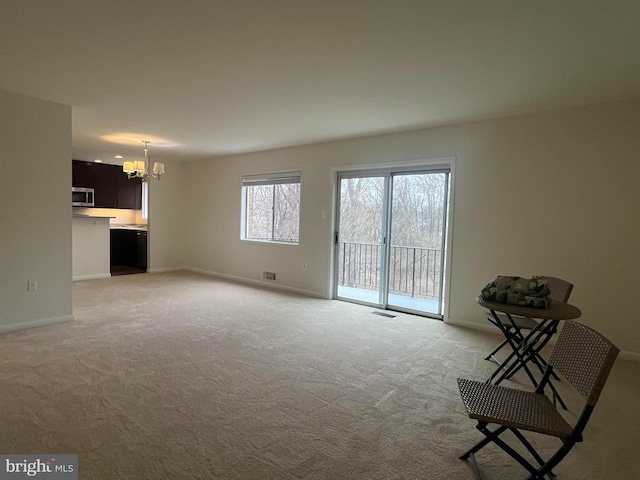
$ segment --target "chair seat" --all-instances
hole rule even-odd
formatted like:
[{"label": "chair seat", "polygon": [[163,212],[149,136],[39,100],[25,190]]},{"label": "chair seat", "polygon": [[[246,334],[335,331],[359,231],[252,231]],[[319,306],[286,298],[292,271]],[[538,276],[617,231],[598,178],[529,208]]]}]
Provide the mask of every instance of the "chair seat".
[{"label": "chair seat", "polygon": [[[582,324],[568,320],[564,324],[545,369],[542,379],[533,392],[465,379],[457,379],[462,399],[469,416],[477,421],[476,429],[485,437],[460,456],[461,460],[470,460],[476,480],[481,478],[476,454],[487,445],[492,444],[500,448],[529,472],[528,480],[547,478],[553,480],[555,476],[553,470],[566,456],[578,442],[582,442],[582,434],[620,349],[597,332]],[[584,401],[584,407],[572,427],[564,418],[545,394],[545,388],[550,385],[550,378],[557,371]],[[546,460],[534,447],[525,435],[526,431],[552,436],[560,439],[561,443],[555,453],[545,454]],[[508,432],[504,438],[500,436]]]},{"label": "chair seat", "polygon": [[565,438],[571,434],[573,429],[558,412],[552,403],[546,395],[465,379],[457,379],[461,395],[470,418],[487,423],[498,423],[507,427],[519,429]]},{"label": "chair seat", "polygon": [[[538,322],[535,320],[530,318],[517,316],[513,315],[512,317],[515,325],[518,329],[531,330],[538,326]],[[514,326],[509,319],[506,314],[497,313],[498,321],[499,319],[500,324],[508,328]],[[487,319],[492,323],[496,324],[496,320],[491,313],[487,313]]]}]

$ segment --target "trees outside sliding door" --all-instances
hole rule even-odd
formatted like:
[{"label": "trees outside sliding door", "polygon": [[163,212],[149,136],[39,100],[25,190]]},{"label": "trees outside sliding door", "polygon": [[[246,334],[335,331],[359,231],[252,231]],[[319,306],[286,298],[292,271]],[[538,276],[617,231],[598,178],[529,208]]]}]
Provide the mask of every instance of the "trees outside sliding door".
[{"label": "trees outside sliding door", "polygon": [[444,269],[450,170],[440,168],[436,170],[385,171],[344,173],[338,175],[338,215],[336,238],[336,298],[441,318],[443,314]]},{"label": "trees outside sliding door", "polygon": [[385,194],[387,179],[381,176],[340,178],[340,193],[339,226],[337,236],[337,297],[358,300],[366,303],[379,304],[381,293],[384,251],[383,247],[385,235],[384,219],[383,215],[386,208]]}]

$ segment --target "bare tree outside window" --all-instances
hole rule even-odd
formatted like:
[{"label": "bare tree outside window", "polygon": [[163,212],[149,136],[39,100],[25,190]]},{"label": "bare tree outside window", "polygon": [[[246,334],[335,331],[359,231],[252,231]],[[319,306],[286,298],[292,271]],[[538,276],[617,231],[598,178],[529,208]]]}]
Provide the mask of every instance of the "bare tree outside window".
[{"label": "bare tree outside window", "polygon": [[244,221],[242,238],[249,240],[266,241],[297,244],[299,240],[300,200],[300,174],[284,174],[281,176],[275,175],[263,177],[243,177],[243,217]]}]

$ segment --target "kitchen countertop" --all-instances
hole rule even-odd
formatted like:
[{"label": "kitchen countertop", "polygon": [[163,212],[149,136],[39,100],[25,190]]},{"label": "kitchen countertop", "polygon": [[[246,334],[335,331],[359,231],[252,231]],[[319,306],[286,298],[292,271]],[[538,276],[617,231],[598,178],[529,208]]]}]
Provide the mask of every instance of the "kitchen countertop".
[{"label": "kitchen countertop", "polygon": [[143,231],[147,231],[147,225],[143,224],[117,224],[113,223],[110,225],[110,229],[119,229],[130,230]]},{"label": "kitchen countertop", "polygon": [[110,216],[96,216],[81,214],[73,214],[73,218],[80,218],[99,219],[109,219],[114,218],[116,217]]},{"label": "kitchen countertop", "polygon": [[[148,229],[146,224],[131,224],[113,223],[109,223],[109,229],[119,229],[141,231],[147,231]],[[110,220],[117,217],[111,216],[88,215],[84,214],[73,214],[73,218],[84,219],[93,219]]]}]

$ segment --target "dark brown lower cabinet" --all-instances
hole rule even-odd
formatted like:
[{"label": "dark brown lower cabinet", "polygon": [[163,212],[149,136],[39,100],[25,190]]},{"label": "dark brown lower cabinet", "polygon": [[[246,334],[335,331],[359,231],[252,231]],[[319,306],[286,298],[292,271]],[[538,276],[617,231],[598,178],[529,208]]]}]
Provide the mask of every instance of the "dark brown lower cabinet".
[{"label": "dark brown lower cabinet", "polygon": [[118,275],[130,273],[139,273],[146,272],[147,268],[147,232],[138,230],[128,229],[111,229],[111,244],[110,249],[111,271],[111,275]]}]

